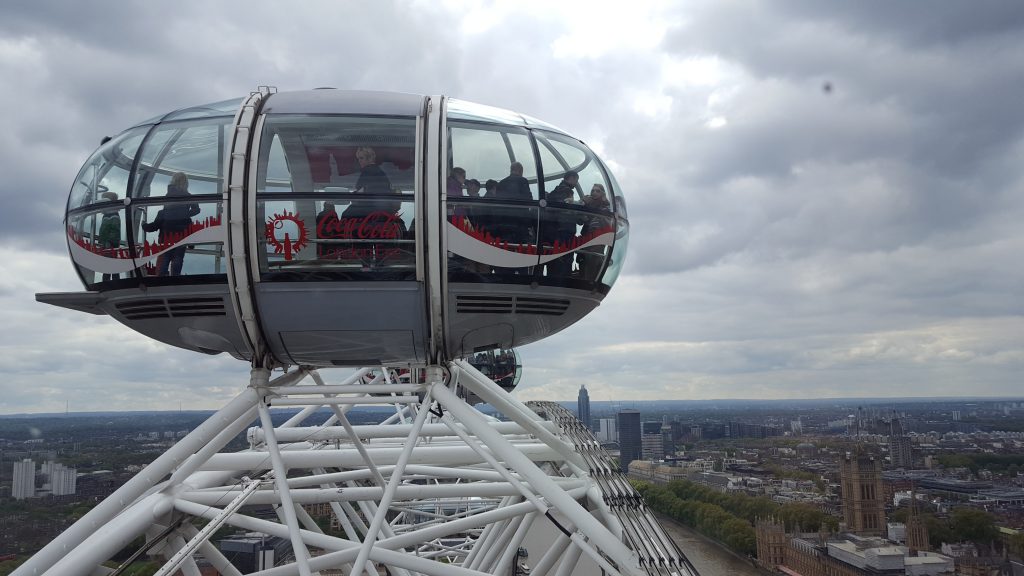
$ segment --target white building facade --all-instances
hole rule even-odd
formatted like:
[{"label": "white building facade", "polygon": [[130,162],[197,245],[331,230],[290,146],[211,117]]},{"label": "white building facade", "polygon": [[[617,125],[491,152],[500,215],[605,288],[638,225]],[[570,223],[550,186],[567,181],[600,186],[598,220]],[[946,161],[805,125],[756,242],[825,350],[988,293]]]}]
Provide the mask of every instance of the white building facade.
[{"label": "white building facade", "polygon": [[75,495],[76,491],[76,485],[77,473],[76,469],[67,467],[62,464],[56,464],[51,467],[50,478],[51,493],[55,496]]},{"label": "white building facade", "polygon": [[12,491],[12,497],[17,500],[21,500],[35,497],[35,475],[36,471],[35,462],[30,459],[23,459],[22,461],[14,463]]}]

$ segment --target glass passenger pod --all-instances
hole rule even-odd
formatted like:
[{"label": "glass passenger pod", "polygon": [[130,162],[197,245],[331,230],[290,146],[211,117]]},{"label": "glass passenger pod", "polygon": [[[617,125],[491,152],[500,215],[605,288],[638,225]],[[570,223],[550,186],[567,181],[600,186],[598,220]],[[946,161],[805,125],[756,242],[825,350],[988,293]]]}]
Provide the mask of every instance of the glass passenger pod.
[{"label": "glass passenger pod", "polygon": [[67,217],[67,233],[71,255],[87,288],[101,291],[126,287],[225,282],[223,210],[220,191],[223,181],[223,160],[226,147],[226,127],[229,117],[223,116],[198,120],[186,120],[133,128],[101,146],[78,174],[69,197]]},{"label": "glass passenger pod", "polygon": [[222,192],[228,143],[228,124],[240,101],[234,100],[180,110],[132,128],[102,144],[77,175],[69,196],[66,225],[70,253],[85,287],[102,295],[99,308],[137,331],[175,346],[210,353],[228,352],[242,359],[249,354],[237,328],[227,288]]},{"label": "glass passenger pod", "polygon": [[258,272],[255,294],[264,334],[271,352],[282,362],[294,364],[365,366],[425,362],[426,339],[422,263],[417,248],[417,208],[420,177],[414,167],[420,164],[424,99],[407,95],[371,111],[366,100],[347,92],[326,90],[309,93],[279,93],[269,97],[259,132],[255,189],[255,253],[250,255]]},{"label": "glass passenger pod", "polygon": [[595,308],[617,278],[629,228],[620,190],[607,168],[587,146],[554,127],[514,113],[449,99],[447,109],[448,153],[445,181],[449,294],[449,351],[462,356],[482,347],[508,347],[529,343],[565,328]]},{"label": "glass passenger pod", "polygon": [[471,365],[500,386],[505,391],[510,392],[515,389],[520,380],[522,371],[522,364],[519,356],[515,349],[496,348],[488,350],[479,351],[470,355],[467,359]]},{"label": "glass passenger pod", "polygon": [[[246,245],[231,248],[249,263],[243,295],[251,295],[254,318],[246,326],[282,364],[360,365],[426,362],[428,348],[453,357],[530,343],[565,328],[597,306],[621,270],[628,228],[622,194],[612,175],[588,147],[558,129],[519,114],[443,98],[428,110],[426,97],[402,94],[320,90],[266,95],[250,139],[237,137],[233,122],[240,100],[180,110],[136,126],[101,145],[77,176],[69,197],[66,224],[70,254],[89,293],[81,298],[51,298],[52,303],[107,313],[147,336],[188,349],[252,357],[228,284],[227,209],[244,216]],[[229,161],[240,163],[246,158],[245,180],[233,181],[228,206],[223,200]],[[442,222],[424,220],[443,207]],[[444,138],[427,140],[426,135],[439,129]]]}]

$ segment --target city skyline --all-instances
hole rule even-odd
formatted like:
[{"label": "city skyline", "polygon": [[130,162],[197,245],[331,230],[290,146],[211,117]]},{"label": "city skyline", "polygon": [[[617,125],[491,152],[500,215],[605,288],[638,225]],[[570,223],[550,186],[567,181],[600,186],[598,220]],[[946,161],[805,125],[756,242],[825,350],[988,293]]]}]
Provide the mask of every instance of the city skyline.
[{"label": "city skyline", "polygon": [[[61,221],[70,182],[100,140],[140,121],[178,108],[242,96],[262,84],[289,90],[326,86],[442,94],[523,112],[577,134],[607,162],[625,191],[631,224],[630,251],[621,278],[597,312],[568,330],[519,350],[525,371],[516,396],[524,400],[571,399],[584,383],[594,403],[615,399],[766,399],[901,395],[1002,397],[1017,393],[1024,368],[1024,269],[1017,262],[1024,248],[1024,178],[1019,167],[1024,120],[1015,97],[1024,81],[1024,8],[1008,1],[980,9],[954,2],[824,7],[797,1],[748,5],[712,2],[558,3],[453,0],[430,6],[415,2],[312,3],[286,9],[272,2],[180,3],[171,14],[155,6],[81,7],[50,1],[6,5],[0,25],[0,71],[20,82],[4,96],[11,118],[0,147],[8,169],[0,188],[0,322],[0,366],[6,377],[0,413],[62,413],[66,403],[77,410],[214,409],[247,385],[247,363],[187,353],[135,335],[112,320],[36,304],[36,292],[82,291],[68,256]],[[359,59],[327,39],[339,36],[359,47]]]},{"label": "city skyline", "polygon": [[[697,408],[705,408],[715,404],[722,404],[728,407],[745,406],[749,405],[768,407],[795,402],[798,406],[847,405],[854,411],[859,405],[869,406],[873,408],[890,409],[904,403],[991,402],[1024,402],[1024,395],[1016,396],[1008,395],[1004,396],[967,396],[867,397],[775,398],[771,399],[745,398],[672,399],[650,400],[633,400],[625,399],[597,400],[589,399],[592,415],[595,407],[600,408],[599,414],[624,409],[659,407],[667,403],[670,409],[676,409],[680,405],[691,405]],[[179,412],[196,413],[213,412],[215,408],[182,409],[178,408],[155,409],[99,410],[76,410],[69,406],[58,412],[16,412],[0,414],[0,418],[19,418],[24,417],[93,415],[127,413],[174,413]],[[571,399],[550,399],[548,400],[574,409],[578,408],[579,397]],[[283,408],[274,408],[274,411],[289,411]],[[377,411],[387,412],[387,409],[381,408]]]},{"label": "city skyline", "polygon": [[[889,561],[909,564],[1006,561],[985,546],[962,542],[966,538],[983,539],[992,533],[1020,536],[1019,518],[1024,496],[1017,474],[1024,462],[1024,401],[981,403],[958,410],[959,403],[924,402],[907,404],[895,412],[885,405],[865,406],[856,423],[841,431],[831,426],[831,416],[848,414],[843,408],[822,403],[812,411],[797,405],[776,405],[762,421],[789,424],[792,436],[758,426],[734,426],[750,413],[741,405],[732,410],[677,414],[688,424],[665,426],[672,414],[653,417],[653,411],[623,410],[634,416],[642,458],[628,463],[629,477],[651,486],[639,488],[648,505],[713,539],[721,553],[753,554],[755,542],[758,562],[768,567],[802,561],[787,548],[791,543],[805,551],[821,547],[815,558],[830,562],[870,563],[861,555],[845,555],[841,550],[884,549]],[[64,524],[61,516],[84,501],[109,493],[128,475],[204,420],[202,415],[183,412],[151,416],[98,416],[92,419],[35,417],[35,421],[1,418],[0,498],[14,512],[8,520],[15,527],[0,539],[5,551],[26,554],[45,544]],[[373,424],[392,413],[385,408],[348,411],[353,425]],[[34,492],[18,488],[33,483],[19,480],[19,462],[39,463]],[[76,467],[79,491],[69,484],[56,488],[53,474],[66,466]],[[894,435],[912,439],[906,459],[901,462],[893,443]],[[676,491],[689,491],[688,508],[673,505],[664,495]],[[686,554],[704,555],[706,547],[686,538],[678,542]],[[601,437],[614,418],[594,418],[602,424],[596,438],[604,446],[610,439]],[[974,530],[957,519],[967,513],[989,532]],[[980,557],[963,557],[947,551],[946,542],[955,550],[972,550]],[[569,430],[580,430],[568,410],[561,409]],[[931,561],[912,560],[914,550],[931,552]],[[273,414],[276,422],[289,421],[295,409]],[[240,434],[234,441],[235,448],[247,447],[249,434]],[[736,573],[731,569],[711,567],[700,574]],[[849,467],[860,460],[849,455],[867,449],[865,462]],[[907,507],[916,493],[921,502],[916,513]],[[1005,541],[1011,554],[1021,554],[1013,539]],[[310,508],[311,513],[324,514],[327,506]],[[990,417],[980,427],[975,416]],[[35,425],[43,429],[37,434],[28,434]],[[935,421],[946,426],[935,433]],[[889,540],[864,539],[869,534]],[[849,518],[866,518],[859,525]],[[232,540],[230,533],[216,543]]]}]

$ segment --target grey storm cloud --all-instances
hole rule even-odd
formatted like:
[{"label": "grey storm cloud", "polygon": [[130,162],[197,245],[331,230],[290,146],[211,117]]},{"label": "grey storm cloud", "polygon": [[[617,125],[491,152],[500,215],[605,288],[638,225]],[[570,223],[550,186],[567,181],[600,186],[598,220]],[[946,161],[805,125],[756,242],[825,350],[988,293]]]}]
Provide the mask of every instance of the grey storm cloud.
[{"label": "grey storm cloud", "polygon": [[[709,3],[665,39],[666,50],[677,55],[713,55],[742,71],[743,79],[723,114],[729,121],[721,130],[696,130],[685,116],[650,122],[643,132],[650,135],[624,163],[633,165],[654,157],[668,168],[639,176],[644,190],[671,187],[673,194],[654,194],[630,203],[640,215],[635,225],[658,230],[641,252],[675,239],[683,242],[674,260],[677,270],[707,265],[746,251],[797,256],[823,248],[848,251],[893,250],[957,235],[968,241],[974,231],[989,232],[1007,212],[1020,213],[1019,172],[1006,166],[1019,150],[1023,126],[1014,96],[1020,85],[1019,37],[1005,32],[1021,18],[964,18],[965,31],[946,42],[922,41],[922,36],[958,27],[964,11],[944,4],[935,14],[917,2],[869,9],[825,11],[787,2],[746,4],[742,10],[732,3]],[[655,274],[666,264],[660,255],[631,269]],[[648,221],[644,215],[679,215],[671,224]],[[691,89],[669,92],[687,102]],[[907,24],[906,34],[896,33],[899,21]],[[919,12],[929,12],[924,24]]]},{"label": "grey storm cloud", "polygon": [[614,168],[630,205],[630,251],[621,280],[597,311],[566,332],[524,348],[523,398],[569,399],[585,383],[595,399],[857,396],[887,396],[910,388],[924,395],[1017,394],[1024,361],[1024,233],[1019,224],[1024,217],[1024,115],[1018,104],[1024,77],[1024,9],[1013,2],[925,2],[824,4],[808,1],[591,4],[408,1],[339,3],[216,2],[134,3],[7,2],[0,18],[0,76],[18,79],[0,95],[7,122],[1,134],[0,287],[0,365],[13,387],[0,412],[63,409],[65,399],[79,408],[214,407],[245,385],[245,365],[231,359],[200,357],[139,337],[112,321],[34,304],[34,292],[81,289],[67,260],[61,221],[68,187],[99,139],[173,109],[242,96],[263,83],[285,90],[326,86],[450,95],[525,113],[560,126],[591,144]]}]

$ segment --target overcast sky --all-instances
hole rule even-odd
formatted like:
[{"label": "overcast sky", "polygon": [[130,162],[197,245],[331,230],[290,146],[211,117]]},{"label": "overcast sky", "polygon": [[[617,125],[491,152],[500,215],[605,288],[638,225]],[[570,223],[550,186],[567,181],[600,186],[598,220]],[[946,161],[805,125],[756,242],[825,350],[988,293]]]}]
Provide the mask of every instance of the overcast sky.
[{"label": "overcast sky", "polygon": [[587,142],[613,167],[629,201],[632,231],[625,273],[599,310],[562,334],[520,349],[526,366],[519,398],[569,400],[584,383],[594,400],[1022,395],[1024,374],[1024,8],[1019,2],[734,2],[453,1],[88,3],[33,0],[4,2],[0,10],[0,106],[5,124],[0,133],[0,378],[0,413],[135,409],[217,408],[248,383],[248,365],[227,357],[204,357],[145,339],[112,320],[37,304],[35,292],[82,290],[67,255],[61,220],[70,183],[101,137],[172,109],[245,95],[260,84],[288,90],[326,86],[448,95],[523,112],[561,127]]}]

